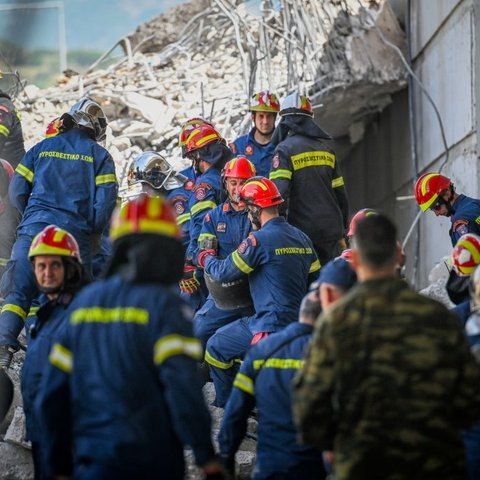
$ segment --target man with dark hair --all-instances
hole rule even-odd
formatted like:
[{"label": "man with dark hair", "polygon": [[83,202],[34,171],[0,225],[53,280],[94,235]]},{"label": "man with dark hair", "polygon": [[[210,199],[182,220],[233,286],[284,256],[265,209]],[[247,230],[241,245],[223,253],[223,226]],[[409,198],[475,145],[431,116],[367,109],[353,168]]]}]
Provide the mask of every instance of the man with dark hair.
[{"label": "man with dark hair", "polygon": [[395,272],[400,252],[393,223],[383,215],[367,216],[358,222],[352,254],[352,262],[360,284],[329,311],[325,312],[317,324],[305,365],[295,381],[294,413],[303,440],[322,450],[333,450],[335,471],[337,480],[377,478],[384,480],[397,478],[446,479],[466,478],[465,455],[459,432],[480,418],[480,367],[476,364],[456,318],[442,305],[410,290],[406,283],[396,277]]}]

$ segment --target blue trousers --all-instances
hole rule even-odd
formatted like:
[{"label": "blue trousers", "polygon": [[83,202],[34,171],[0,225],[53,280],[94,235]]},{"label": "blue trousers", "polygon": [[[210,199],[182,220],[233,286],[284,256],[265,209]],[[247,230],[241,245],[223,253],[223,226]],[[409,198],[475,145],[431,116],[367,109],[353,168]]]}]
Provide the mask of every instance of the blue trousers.
[{"label": "blue trousers", "polygon": [[204,304],[197,312],[194,317],[194,334],[202,343],[205,349],[208,340],[218,329],[240,318],[249,316],[254,314],[253,307],[236,309],[234,310],[223,310],[218,308],[210,295]]},{"label": "blue trousers", "polygon": [[216,393],[215,406],[223,408],[227,402],[240,361],[243,359],[246,352],[249,348],[254,335],[250,329],[250,323],[254,317],[244,317],[229,324],[221,328],[208,340],[205,355],[205,361],[209,364],[211,377],[213,381]]},{"label": "blue trousers", "polygon": [[[30,235],[19,234],[13,246],[11,257],[7,264],[5,272],[0,282],[0,294],[4,300],[0,318],[0,345],[8,345],[18,348],[19,344],[17,338],[23,327],[33,300],[39,294],[31,263],[28,257],[28,252],[34,236],[45,227],[40,225],[38,232]],[[89,273],[91,268],[90,242],[88,236],[74,235],[79,245],[82,262]]]},{"label": "blue trousers", "polygon": [[471,480],[476,480],[480,479],[480,423],[477,423],[462,433],[462,439],[464,444],[467,461],[468,479]]}]

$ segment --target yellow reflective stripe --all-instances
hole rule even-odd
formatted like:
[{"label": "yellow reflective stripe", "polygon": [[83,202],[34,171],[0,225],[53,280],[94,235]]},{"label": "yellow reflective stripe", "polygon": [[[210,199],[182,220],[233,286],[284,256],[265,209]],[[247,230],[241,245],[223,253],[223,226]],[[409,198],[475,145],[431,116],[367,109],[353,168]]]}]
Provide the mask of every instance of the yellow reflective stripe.
[{"label": "yellow reflective stripe", "polygon": [[254,388],[254,384],[252,379],[245,375],[241,373],[237,373],[232,386],[236,387],[241,390],[252,395],[255,395]]},{"label": "yellow reflective stripe", "polygon": [[218,360],[213,357],[207,350],[205,353],[205,361],[211,365],[218,368],[226,370],[232,367],[234,363],[233,361],[228,362],[230,363],[225,363]]},{"label": "yellow reflective stripe", "polygon": [[9,260],[8,258],[0,258],[0,266],[6,266]]},{"label": "yellow reflective stripe", "polygon": [[211,140],[218,139],[219,137],[217,134],[213,133],[211,134],[206,136],[200,139],[196,142],[196,146],[199,147],[205,143],[206,142]]},{"label": "yellow reflective stripe", "polygon": [[35,307],[30,307],[30,309],[28,313],[28,317],[35,316],[40,307],[38,306],[33,306]]},{"label": "yellow reflective stripe", "polygon": [[144,309],[133,307],[119,307],[113,308],[92,307],[88,308],[81,308],[72,312],[70,320],[72,325],[77,325],[81,323],[134,323],[142,325],[148,324],[149,320],[149,312]]},{"label": "yellow reflective stripe", "polygon": [[102,174],[104,175],[99,175],[95,177],[95,183],[96,185],[100,185],[108,183],[115,183],[117,182],[115,174]]},{"label": "yellow reflective stripe", "polygon": [[174,334],[172,334],[159,339],[155,344],[154,349],[154,360],[155,364],[160,365],[168,358],[175,355],[185,355],[197,360],[202,360],[203,349],[200,342],[197,339]]},{"label": "yellow reflective stripe", "polygon": [[276,179],[283,178],[290,180],[291,179],[293,174],[291,171],[284,169],[280,169],[275,171],[270,172],[269,179],[272,180]]},{"label": "yellow reflective stripe", "polygon": [[312,151],[310,152],[306,152],[292,156],[291,159],[294,170],[299,170],[307,167],[318,166],[327,166],[333,168],[335,167],[335,156],[333,153],[325,151]]},{"label": "yellow reflective stripe", "polygon": [[27,312],[22,308],[19,306],[12,304],[5,304],[2,308],[1,312],[2,314],[5,312],[9,311],[14,313],[21,317],[23,321],[25,320],[27,316]]},{"label": "yellow reflective stripe", "polygon": [[211,200],[207,200],[205,201],[199,202],[192,206],[191,209],[191,216],[192,216],[203,210],[215,208],[217,206],[215,202]]},{"label": "yellow reflective stripe", "polygon": [[179,215],[176,217],[176,221],[178,225],[180,225],[190,220],[190,213],[186,213]]},{"label": "yellow reflective stripe", "polygon": [[480,263],[480,254],[478,250],[476,245],[469,240],[468,237],[466,239],[463,235],[458,241],[456,245],[456,248],[460,246],[464,247],[471,255],[473,257],[474,265],[471,266],[472,271],[475,270],[476,266]]},{"label": "yellow reflective stripe", "polygon": [[32,171],[22,164],[19,164],[16,168],[16,170],[15,171],[25,178],[30,182],[33,182],[34,174]]},{"label": "yellow reflective stripe", "polygon": [[[430,179],[434,177],[439,176],[439,174],[435,173],[431,173],[433,174],[426,175],[423,179],[421,183],[420,188],[422,195],[426,195],[427,191],[427,187]],[[434,203],[437,199],[439,195],[435,192],[430,199],[424,203],[420,205],[421,210],[424,212],[430,208]]]},{"label": "yellow reflective stripe", "polygon": [[208,233],[201,233],[198,238],[198,242],[199,241],[204,238],[217,238],[216,235]]},{"label": "yellow reflective stripe", "polygon": [[5,125],[1,125],[0,123],[0,134],[5,135],[3,136],[8,137],[10,133],[10,131]]},{"label": "yellow reflective stripe", "polygon": [[232,254],[232,259],[235,265],[238,269],[247,274],[251,273],[253,270],[240,256],[240,255],[236,249]]},{"label": "yellow reflective stripe", "polygon": [[178,232],[177,225],[169,221],[164,221],[143,219],[139,221],[123,221],[117,226],[112,227],[110,234],[111,238],[115,239],[130,233],[159,233],[169,237],[177,237]]},{"label": "yellow reflective stripe", "polygon": [[53,347],[49,356],[50,363],[66,373],[71,373],[73,366],[73,356],[71,351],[60,344],[56,343]]},{"label": "yellow reflective stripe", "polygon": [[265,361],[264,359],[254,360],[253,364],[254,370],[258,370],[262,368],[267,368],[290,369],[299,369],[303,367],[304,361],[303,359],[285,358],[287,359],[277,358],[270,358]]},{"label": "yellow reflective stripe", "polygon": [[337,188],[345,185],[344,181],[343,176],[336,178],[332,180],[332,188]]},{"label": "yellow reflective stripe", "polygon": [[321,266],[319,260],[317,259],[312,263],[310,268],[309,273],[312,273],[316,271],[320,270]]}]

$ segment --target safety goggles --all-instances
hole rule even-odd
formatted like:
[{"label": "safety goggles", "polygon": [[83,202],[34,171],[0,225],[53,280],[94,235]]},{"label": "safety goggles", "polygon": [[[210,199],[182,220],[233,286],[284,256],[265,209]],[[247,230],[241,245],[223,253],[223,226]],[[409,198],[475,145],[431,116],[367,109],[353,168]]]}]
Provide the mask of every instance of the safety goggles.
[{"label": "safety goggles", "polygon": [[434,211],[438,211],[440,210],[442,206],[447,206],[447,201],[443,198],[443,194],[446,192],[442,192],[437,200],[430,208],[430,210]]}]

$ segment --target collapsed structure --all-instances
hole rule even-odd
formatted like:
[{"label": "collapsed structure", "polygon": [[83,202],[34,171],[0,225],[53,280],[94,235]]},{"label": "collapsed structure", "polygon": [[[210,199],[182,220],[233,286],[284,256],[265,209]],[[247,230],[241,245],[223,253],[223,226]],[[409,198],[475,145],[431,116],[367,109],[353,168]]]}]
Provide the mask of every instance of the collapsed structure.
[{"label": "collapsed structure", "polygon": [[[248,101],[253,92],[267,88],[282,97],[295,90],[308,95],[314,103],[315,117],[336,139],[347,138],[350,143],[356,142],[372,117],[390,103],[392,94],[406,87],[407,73],[400,57],[393,49],[405,51],[404,35],[387,0],[335,0],[325,1],[299,0],[261,1],[198,0],[175,8],[141,26],[131,35],[121,40],[85,73],[67,72],[57,86],[42,90],[28,84],[17,98],[17,106],[22,112],[27,149],[43,138],[46,126],[54,118],[64,113],[73,102],[83,95],[89,95],[101,104],[108,116],[110,129],[106,145],[116,161],[117,175],[123,187],[129,163],[142,150],[155,150],[180,166],[181,161],[178,139],[181,124],[190,117],[201,116],[213,122],[225,138],[231,140],[249,129]],[[0,443],[0,478],[31,478],[30,465],[13,446]],[[17,417],[7,437],[21,443],[21,422]],[[253,457],[246,454],[248,465]]]}]

